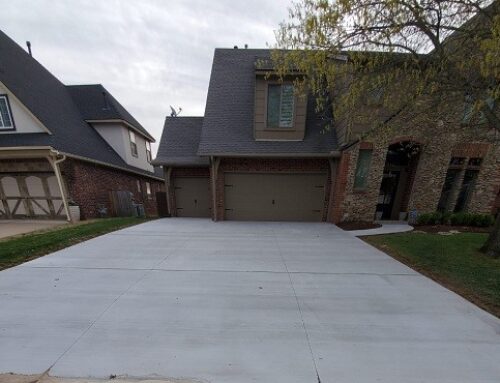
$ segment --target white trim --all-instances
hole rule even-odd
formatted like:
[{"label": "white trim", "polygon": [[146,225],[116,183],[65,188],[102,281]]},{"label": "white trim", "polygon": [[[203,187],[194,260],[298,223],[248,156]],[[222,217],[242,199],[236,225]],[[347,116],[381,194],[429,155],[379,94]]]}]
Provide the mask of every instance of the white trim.
[{"label": "white trim", "polygon": [[127,120],[119,119],[108,119],[104,120],[100,119],[88,119],[84,121],[91,124],[95,123],[110,124],[117,123],[121,123],[125,125],[129,128],[133,130],[137,133],[143,137],[148,139],[151,142],[156,142],[156,141],[152,136],[141,131],[133,125],[126,121]]},{"label": "white trim", "polygon": [[5,106],[10,121],[10,125],[9,126],[5,126],[2,115],[1,110],[0,113],[0,122],[1,126],[0,127],[0,131],[4,130],[6,131],[15,130],[15,125],[12,116],[12,112],[10,106],[10,105],[7,94],[0,94],[0,100],[4,100],[5,104]]}]

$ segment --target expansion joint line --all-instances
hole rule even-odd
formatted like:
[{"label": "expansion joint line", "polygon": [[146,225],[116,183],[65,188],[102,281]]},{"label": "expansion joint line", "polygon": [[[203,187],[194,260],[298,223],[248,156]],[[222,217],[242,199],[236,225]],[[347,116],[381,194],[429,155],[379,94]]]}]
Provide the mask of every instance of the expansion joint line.
[{"label": "expansion joint line", "polygon": [[321,378],[320,378],[316,361],[310,340],[310,337],[305,323],[301,306],[293,283],[292,277],[285,260],[278,240],[276,235],[274,232],[274,237],[278,250],[281,259],[284,265],[295,299],[298,310],[308,346],[312,361],[316,376],[317,380],[317,383],[321,383]]},{"label": "expansion joint line", "polygon": [[[95,324],[98,321],[111,309],[119,299],[127,293],[134,287],[138,284],[149,274],[153,271],[171,255],[171,252],[169,251],[166,256],[154,265],[148,269],[144,269],[142,275],[133,282],[123,291],[103,310],[75,340],[70,346],[65,349],[65,350],[54,362],[47,370],[46,372],[50,371],[76,344],[88,333]],[[180,248],[176,248],[172,250],[179,250],[187,246],[187,241]]]}]

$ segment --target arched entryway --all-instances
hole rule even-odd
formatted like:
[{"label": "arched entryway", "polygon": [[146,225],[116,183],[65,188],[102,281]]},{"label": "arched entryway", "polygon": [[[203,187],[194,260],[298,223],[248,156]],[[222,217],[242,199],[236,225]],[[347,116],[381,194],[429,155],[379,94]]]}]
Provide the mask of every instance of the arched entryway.
[{"label": "arched entryway", "polygon": [[403,141],[392,143],[388,148],[379,194],[375,218],[378,220],[403,220],[407,218],[408,209],[408,205],[418,162],[421,146],[420,144],[414,141]]}]

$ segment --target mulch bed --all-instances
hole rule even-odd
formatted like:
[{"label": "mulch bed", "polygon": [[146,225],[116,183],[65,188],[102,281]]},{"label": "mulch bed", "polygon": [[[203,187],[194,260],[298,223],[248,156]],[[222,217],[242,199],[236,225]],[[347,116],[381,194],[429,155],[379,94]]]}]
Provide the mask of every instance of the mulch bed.
[{"label": "mulch bed", "polygon": [[462,226],[440,225],[413,225],[415,231],[422,231],[428,233],[448,232],[453,230],[461,232],[480,233],[490,233],[492,229],[491,227],[482,227]]},{"label": "mulch bed", "polygon": [[381,224],[371,222],[361,221],[353,221],[349,222],[343,222],[336,225],[346,231],[363,230],[378,228],[382,226]]}]

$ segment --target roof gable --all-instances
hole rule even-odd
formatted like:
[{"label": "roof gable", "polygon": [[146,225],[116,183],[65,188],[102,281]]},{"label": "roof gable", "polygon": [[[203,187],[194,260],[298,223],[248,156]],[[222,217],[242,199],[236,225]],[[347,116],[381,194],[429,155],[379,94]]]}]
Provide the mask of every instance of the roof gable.
[{"label": "roof gable", "polygon": [[79,158],[92,160],[102,163],[147,174],[153,173],[138,169],[127,164],[122,159],[89,124],[84,121],[66,86],[55,77],[36,60],[4,33],[0,30],[0,80],[16,97],[52,134],[44,133],[2,134],[0,138],[0,147],[33,146],[49,146],[59,151]]},{"label": "roof gable", "polygon": [[81,114],[84,120],[88,121],[97,120],[122,120],[129,124],[140,134],[153,141],[155,140],[149,133],[101,84],[93,84],[91,85],[76,85],[66,86]]}]

